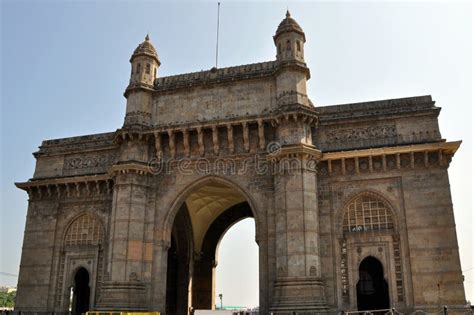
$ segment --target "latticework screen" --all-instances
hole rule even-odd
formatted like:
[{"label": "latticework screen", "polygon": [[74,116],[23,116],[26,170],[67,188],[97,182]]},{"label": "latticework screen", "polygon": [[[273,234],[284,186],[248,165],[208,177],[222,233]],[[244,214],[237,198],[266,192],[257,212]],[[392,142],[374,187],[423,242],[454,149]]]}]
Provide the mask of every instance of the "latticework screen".
[{"label": "latticework screen", "polygon": [[103,233],[101,223],[93,216],[88,214],[84,214],[74,220],[74,222],[70,225],[66,234],[65,241],[65,245],[97,245],[102,243]]},{"label": "latticework screen", "polygon": [[348,207],[345,213],[343,223],[343,232],[359,232],[394,229],[393,220],[391,211],[382,200],[370,195],[366,195],[356,198]]}]

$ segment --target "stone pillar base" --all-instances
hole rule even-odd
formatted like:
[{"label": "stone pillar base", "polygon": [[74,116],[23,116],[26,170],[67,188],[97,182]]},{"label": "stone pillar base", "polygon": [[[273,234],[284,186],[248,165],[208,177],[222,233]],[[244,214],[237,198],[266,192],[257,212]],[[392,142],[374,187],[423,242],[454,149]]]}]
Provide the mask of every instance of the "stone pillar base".
[{"label": "stone pillar base", "polygon": [[144,284],[138,282],[107,281],[102,284],[100,295],[96,304],[96,310],[123,311],[147,311],[147,300],[146,302],[147,291]]},{"label": "stone pillar base", "polygon": [[273,300],[271,311],[277,314],[292,314],[293,311],[297,311],[299,315],[304,313],[308,314],[319,311],[324,311],[328,309],[324,292],[323,282],[319,279],[315,277],[306,277],[302,278],[281,278],[276,281],[274,285],[274,290],[275,294]]}]

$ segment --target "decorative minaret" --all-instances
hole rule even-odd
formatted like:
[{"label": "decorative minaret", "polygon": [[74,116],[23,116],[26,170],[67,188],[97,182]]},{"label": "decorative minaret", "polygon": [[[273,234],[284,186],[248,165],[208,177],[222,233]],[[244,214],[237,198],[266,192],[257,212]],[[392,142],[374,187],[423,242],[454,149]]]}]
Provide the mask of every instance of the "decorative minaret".
[{"label": "decorative minaret", "polygon": [[288,10],[286,16],[279,25],[273,38],[275,43],[277,52],[276,57],[279,64],[279,71],[276,78],[277,105],[284,105],[296,103],[307,106],[311,106],[307,96],[306,82],[310,77],[310,72],[304,60],[304,51],[305,35],[299,24],[293,19]]},{"label": "decorative minaret", "polygon": [[117,163],[111,166],[108,171],[109,176],[113,179],[114,183],[110,221],[110,230],[107,251],[106,275],[102,284],[101,293],[97,300],[95,308],[99,310],[107,310],[111,309],[143,311],[148,309],[150,296],[146,294],[147,290],[147,285],[152,280],[148,270],[152,270],[151,260],[146,258],[145,252],[147,244],[151,245],[145,238],[145,232],[147,219],[147,197],[150,193],[152,185],[151,179],[152,175],[149,165],[149,151],[148,138],[142,135],[151,128],[151,113],[154,82],[160,62],[156,51],[147,35],[144,41],[135,50],[130,60],[132,67],[130,82],[124,94],[127,99],[127,104],[125,120],[123,128],[117,130],[115,139],[120,148]]},{"label": "decorative minaret", "polygon": [[274,41],[277,48],[277,61],[298,61],[304,63],[304,51],[305,35],[302,29],[299,25],[291,16],[289,11],[287,10],[286,14],[286,18],[281,22],[274,36]]},{"label": "decorative minaret", "polygon": [[281,148],[269,158],[274,161],[275,212],[276,246],[275,278],[271,309],[276,314],[287,314],[291,312],[310,314],[325,310],[327,306],[321,272],[321,264],[319,244],[319,221],[316,166],[322,154],[312,143],[312,133],[318,120],[317,112],[307,97],[306,82],[309,78],[309,70],[304,61],[304,52],[305,34],[298,24],[287,11],[286,17],[279,25],[274,38],[277,51],[276,96],[277,100],[274,112],[277,116],[277,137]]},{"label": "decorative minaret", "polygon": [[131,67],[131,75],[129,84],[124,94],[127,99],[127,105],[124,126],[137,125],[146,127],[151,125],[151,109],[153,85],[158,73],[158,69],[161,63],[155,48],[151,43],[147,33],[144,42],[138,45],[130,59]]},{"label": "decorative minaret", "polygon": [[[276,103],[278,111],[287,111],[291,108],[295,110],[315,110],[307,96],[306,82],[310,77],[310,72],[304,61],[304,51],[305,35],[299,24],[293,19],[287,10],[286,16],[279,25],[273,38],[277,51],[278,70],[276,76]],[[282,145],[302,144],[312,145],[312,140],[310,124],[293,121],[287,121],[279,129],[279,140]]]}]

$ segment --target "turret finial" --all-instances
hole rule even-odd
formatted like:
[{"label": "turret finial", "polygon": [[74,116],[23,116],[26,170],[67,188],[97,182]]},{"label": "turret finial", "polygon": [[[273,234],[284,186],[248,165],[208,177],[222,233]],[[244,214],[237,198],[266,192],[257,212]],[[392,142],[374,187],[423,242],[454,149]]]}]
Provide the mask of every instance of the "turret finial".
[{"label": "turret finial", "polygon": [[145,41],[149,41],[150,39],[148,32],[145,38]]},{"label": "turret finial", "polygon": [[292,17],[291,16],[291,15],[288,9],[287,8],[286,14],[286,18]]}]

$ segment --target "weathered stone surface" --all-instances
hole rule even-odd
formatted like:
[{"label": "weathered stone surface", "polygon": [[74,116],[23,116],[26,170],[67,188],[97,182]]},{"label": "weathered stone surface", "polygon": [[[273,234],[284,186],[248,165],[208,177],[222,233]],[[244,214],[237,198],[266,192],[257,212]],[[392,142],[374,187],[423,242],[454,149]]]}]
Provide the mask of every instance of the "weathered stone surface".
[{"label": "weathered stone surface", "polygon": [[358,286],[367,276],[360,269],[366,258],[373,257],[381,264],[390,306],[403,310],[435,308],[439,305],[461,306],[465,303],[447,168],[460,142],[444,142],[440,134],[437,119],[440,110],[429,96],[320,107],[313,106],[306,92],[309,70],[304,62],[304,32],[288,13],[274,37],[278,57],[273,61],[166,77],[156,76],[161,62],[148,37],[135,51],[131,59],[132,75],[125,93],[127,109],[123,128],[111,133],[44,141],[36,155],[37,163],[33,179],[16,185],[29,193],[29,202],[17,295],[17,309],[23,311],[66,311],[69,307],[70,290],[81,267],[89,273],[89,307],[101,310],[146,310],[172,314],[186,314],[194,308],[213,308],[215,301],[216,245],[229,226],[245,217],[254,217],[259,248],[260,308],[262,312],[310,314],[320,311],[354,310],[358,308]]}]

